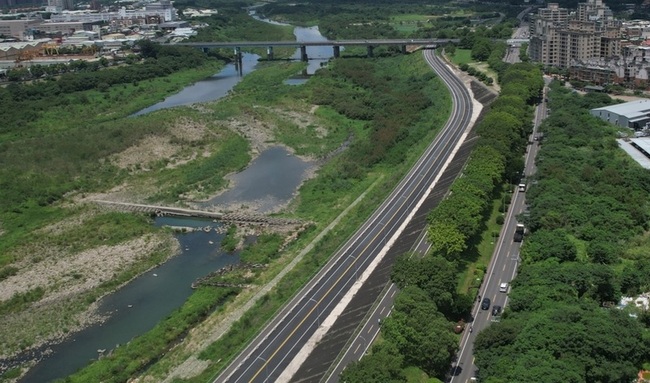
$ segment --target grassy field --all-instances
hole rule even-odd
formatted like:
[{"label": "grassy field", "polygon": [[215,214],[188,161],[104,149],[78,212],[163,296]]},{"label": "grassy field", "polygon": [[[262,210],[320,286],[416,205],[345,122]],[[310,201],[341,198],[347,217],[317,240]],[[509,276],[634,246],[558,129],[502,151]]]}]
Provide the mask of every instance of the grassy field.
[{"label": "grassy field", "polygon": [[457,48],[453,56],[450,56],[452,60],[453,63],[457,65],[465,64],[474,63],[474,61],[471,57],[471,50],[469,49],[459,49]]},{"label": "grassy field", "polygon": [[427,25],[427,23],[432,19],[436,17],[431,15],[407,14],[403,15],[398,15],[391,17],[389,24],[395,29],[401,33],[409,34],[418,30]]},{"label": "grassy field", "polygon": [[458,47],[455,51],[453,56],[449,55],[447,56],[451,58],[452,62],[458,66],[462,64],[467,64],[472,67],[483,72],[490,77],[495,80],[493,87],[498,91],[499,87],[496,81],[498,77],[497,73],[489,67],[489,65],[485,62],[478,62],[474,60],[471,56],[471,49],[458,49]]}]

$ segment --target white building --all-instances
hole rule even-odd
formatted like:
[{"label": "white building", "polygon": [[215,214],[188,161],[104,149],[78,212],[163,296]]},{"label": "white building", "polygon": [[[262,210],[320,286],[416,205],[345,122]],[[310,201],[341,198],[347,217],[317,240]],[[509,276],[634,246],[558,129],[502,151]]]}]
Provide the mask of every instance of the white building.
[{"label": "white building", "polygon": [[159,16],[166,22],[177,20],[177,13],[173,6],[169,0],[160,0],[160,2],[149,3],[145,5],[144,9],[134,10],[127,9],[126,7],[122,7],[118,12],[119,16],[123,18],[134,18],[145,17],[154,15]]}]

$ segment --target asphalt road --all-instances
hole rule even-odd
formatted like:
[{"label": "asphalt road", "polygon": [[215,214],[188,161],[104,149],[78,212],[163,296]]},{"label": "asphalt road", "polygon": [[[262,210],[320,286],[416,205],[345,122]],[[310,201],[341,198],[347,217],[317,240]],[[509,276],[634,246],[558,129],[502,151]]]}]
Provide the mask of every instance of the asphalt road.
[{"label": "asphalt road", "polygon": [[[329,383],[338,382],[339,375],[350,362],[360,360],[367,351],[379,333],[382,320],[390,314],[398,288],[392,283],[389,283],[384,290],[368,316],[367,320],[349,343],[347,349],[343,350],[335,365],[330,371],[325,381]],[[464,84],[452,74],[442,68],[439,62],[430,51],[425,51],[425,59],[446,83],[452,93],[457,95],[459,104],[458,113],[471,113],[471,98]],[[423,255],[427,253],[431,246],[426,240],[426,229],[421,233],[413,247],[413,251]],[[448,119],[447,126],[452,126],[465,119],[455,114]]]},{"label": "asphalt road", "polygon": [[[469,323],[462,337],[456,362],[452,367],[449,383],[464,383],[469,382],[471,377],[476,375],[477,369],[474,364],[473,347],[476,335],[494,321],[499,321],[499,316],[492,315],[492,308],[496,305],[507,308],[508,294],[499,291],[499,287],[502,282],[510,283],[516,274],[519,263],[519,249],[522,243],[512,241],[517,221],[516,216],[523,212],[525,204],[525,193],[515,190],[509,209],[506,214],[504,224],[497,240],[497,244],[486,274],[485,279],[479,292],[479,297],[472,311],[473,321]],[[525,157],[525,176],[531,176],[536,170],[534,161],[539,148],[539,141],[535,140],[538,126],[547,114],[546,102],[542,102],[536,109],[533,135],[532,133]],[[480,300],[486,297],[492,301],[489,310],[482,310]],[[545,100],[547,91],[545,87],[543,100]],[[474,331],[469,331],[471,327]]]},{"label": "asphalt road", "polygon": [[472,110],[471,99],[463,84],[436,58],[429,52],[424,55],[431,65],[452,90],[453,105],[452,116],[448,123],[414,166],[382,204],[352,237],[330,260],[314,278],[297,294],[226,369],[214,382],[275,382],[309,339],[361,275],[399,233],[408,221],[410,215],[424,198],[469,124]]}]

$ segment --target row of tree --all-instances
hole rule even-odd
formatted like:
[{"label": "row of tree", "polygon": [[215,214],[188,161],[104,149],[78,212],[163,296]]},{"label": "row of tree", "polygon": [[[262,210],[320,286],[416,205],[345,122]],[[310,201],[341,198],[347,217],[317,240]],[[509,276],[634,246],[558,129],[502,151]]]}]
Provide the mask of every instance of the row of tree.
[{"label": "row of tree", "polygon": [[538,170],[527,193],[530,215],[522,218],[533,233],[525,239],[521,252],[522,263],[510,295],[510,303],[500,322],[492,325],[477,337],[475,352],[480,380],[488,382],[628,382],[634,380],[643,362],[648,360],[648,312],[634,313],[642,322],[631,316],[629,311],[614,308],[622,293],[633,294],[650,289],[649,263],[650,241],[642,234],[647,231],[650,208],[647,197],[650,193],[650,173],[622,154],[614,138],[614,128],[588,114],[588,109],[612,102],[606,95],[578,95],[554,83],[549,97],[553,113],[542,126],[544,141],[537,159]]},{"label": "row of tree", "polygon": [[[480,234],[488,204],[494,197],[495,191],[505,178],[507,170],[523,164],[517,158],[523,154],[525,135],[530,131],[531,107],[516,93],[506,92],[476,128],[481,138],[461,176],[453,183],[449,195],[430,215],[429,238],[433,246],[430,254],[422,258],[409,254],[402,255],[394,265],[392,279],[401,289],[396,299],[393,311],[382,325],[383,342],[373,347],[372,352],[358,363],[353,363],[344,372],[340,380],[348,382],[391,382],[406,381],[403,367],[414,366],[431,376],[444,379],[457,349],[457,338],[452,332],[454,322],[467,316],[471,309],[475,297],[457,292],[459,261],[471,238]],[[541,90],[541,83],[533,80],[541,75],[538,69],[528,64],[517,64],[506,70],[503,75],[509,81],[537,87],[537,93]],[[511,73],[528,72],[530,77],[521,78]],[[510,155],[511,150],[519,151]]]}]

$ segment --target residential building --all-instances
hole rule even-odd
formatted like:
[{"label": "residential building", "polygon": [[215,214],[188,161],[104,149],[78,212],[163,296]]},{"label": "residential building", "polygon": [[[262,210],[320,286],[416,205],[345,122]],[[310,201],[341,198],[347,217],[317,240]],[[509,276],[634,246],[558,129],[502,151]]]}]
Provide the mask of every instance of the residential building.
[{"label": "residential building", "polygon": [[74,5],[73,0],[48,0],[47,3],[47,7],[46,9],[51,12],[60,12],[63,10],[70,10],[74,9]]},{"label": "residential building", "polygon": [[532,60],[548,66],[567,68],[571,65],[572,60],[584,60],[600,57],[611,57],[620,54],[621,46],[621,23],[613,18],[611,10],[599,0],[587,0],[587,2],[579,4],[577,10],[571,14],[568,9],[559,7],[558,3],[549,3],[547,7],[539,9],[537,14],[533,18],[530,29],[530,48],[529,55]]}]

